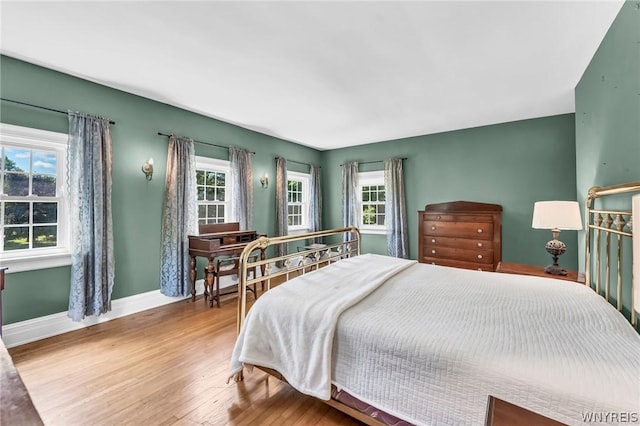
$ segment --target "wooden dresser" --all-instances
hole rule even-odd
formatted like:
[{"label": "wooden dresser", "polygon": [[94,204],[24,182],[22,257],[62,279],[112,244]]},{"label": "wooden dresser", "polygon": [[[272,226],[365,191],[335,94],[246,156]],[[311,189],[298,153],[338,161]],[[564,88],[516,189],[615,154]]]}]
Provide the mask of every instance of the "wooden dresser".
[{"label": "wooden dresser", "polygon": [[419,229],[419,251],[418,258],[419,262],[477,270],[495,271],[501,260],[501,215],[502,209],[501,205],[461,201],[426,205],[424,211],[419,211],[418,223]]}]

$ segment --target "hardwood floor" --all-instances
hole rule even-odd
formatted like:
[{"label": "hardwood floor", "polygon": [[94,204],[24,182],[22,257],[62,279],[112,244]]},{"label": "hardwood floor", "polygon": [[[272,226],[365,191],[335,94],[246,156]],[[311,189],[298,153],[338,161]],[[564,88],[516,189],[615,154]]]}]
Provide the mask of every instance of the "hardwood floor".
[{"label": "hardwood floor", "polygon": [[241,383],[228,382],[230,355],[235,341],[236,301],[234,297],[223,299],[222,308],[209,308],[200,297],[194,302],[179,302],[25,345],[9,349],[11,356],[45,424],[65,426],[78,425],[304,425],[360,425],[357,421],[313,398],[300,394],[288,385],[258,370],[245,374],[245,381]]}]

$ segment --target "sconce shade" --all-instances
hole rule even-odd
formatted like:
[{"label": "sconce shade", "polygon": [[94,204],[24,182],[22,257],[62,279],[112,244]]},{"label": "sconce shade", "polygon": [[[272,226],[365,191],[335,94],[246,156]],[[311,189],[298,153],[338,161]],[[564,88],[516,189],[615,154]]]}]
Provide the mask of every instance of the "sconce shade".
[{"label": "sconce shade", "polygon": [[535,203],[532,222],[532,228],[539,229],[579,230],[582,230],[582,223],[578,201],[541,201]]},{"label": "sconce shade", "polygon": [[148,181],[152,180],[153,170],[153,158],[149,158],[149,160],[142,165],[142,170],[147,180]]}]

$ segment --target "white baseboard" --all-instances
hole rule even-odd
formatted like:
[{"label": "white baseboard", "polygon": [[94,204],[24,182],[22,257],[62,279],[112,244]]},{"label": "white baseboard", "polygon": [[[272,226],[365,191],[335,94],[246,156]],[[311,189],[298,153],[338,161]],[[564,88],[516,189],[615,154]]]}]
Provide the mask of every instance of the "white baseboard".
[{"label": "white baseboard", "polygon": [[[161,294],[159,289],[152,291],[118,299],[112,301],[112,310],[100,316],[86,317],[83,321],[77,322],[72,321],[67,315],[67,311],[58,313],[10,324],[3,327],[2,334],[2,339],[6,347],[10,348],[60,334],[76,330],[139,312],[187,299],[183,297],[169,297]],[[196,285],[196,294],[202,294],[204,290],[203,280],[197,280]]]}]

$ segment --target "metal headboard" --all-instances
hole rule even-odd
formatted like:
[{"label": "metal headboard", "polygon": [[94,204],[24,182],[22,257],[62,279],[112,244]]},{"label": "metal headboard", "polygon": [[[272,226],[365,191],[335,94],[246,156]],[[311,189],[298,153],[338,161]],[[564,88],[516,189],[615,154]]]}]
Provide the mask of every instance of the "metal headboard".
[{"label": "metal headboard", "polygon": [[[633,230],[631,228],[632,214],[631,210],[603,210],[593,208],[594,200],[602,197],[621,194],[640,192],[640,182],[635,182],[604,187],[593,187],[589,189],[586,201],[586,228],[585,243],[586,247],[585,268],[585,284],[590,286],[610,303],[611,277],[611,269],[612,251],[617,259],[616,266],[616,277],[615,288],[617,309],[622,313],[623,307],[623,276],[631,276],[631,272],[627,275],[623,274],[623,240],[627,238],[631,239]],[[633,277],[631,277],[631,298],[630,304],[631,316],[631,323],[634,329],[637,325],[637,313],[634,308],[633,293]],[[601,261],[604,256],[604,284],[602,280],[602,266]],[[595,266],[592,261],[592,247],[595,252]],[[605,254],[602,253],[602,240],[605,240]],[[612,236],[616,236],[612,245]]]},{"label": "metal headboard", "polygon": [[[291,275],[296,276],[319,268],[324,265],[349,257],[360,255],[360,233],[356,227],[347,227],[302,234],[277,237],[262,237],[249,243],[240,255],[239,266],[237,329],[239,333],[247,311],[247,287],[259,284],[263,286],[266,284],[266,291],[270,289],[272,281],[277,278],[288,280]],[[325,240],[323,245],[303,245],[300,250],[288,254],[266,258],[265,254],[267,247],[296,242],[302,242],[308,240],[314,241]],[[250,270],[261,270],[261,275],[253,274],[251,279],[248,274]],[[263,254],[259,260],[255,260],[254,254],[259,251]],[[339,240],[339,242],[330,243],[326,240]]]}]

